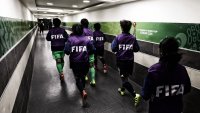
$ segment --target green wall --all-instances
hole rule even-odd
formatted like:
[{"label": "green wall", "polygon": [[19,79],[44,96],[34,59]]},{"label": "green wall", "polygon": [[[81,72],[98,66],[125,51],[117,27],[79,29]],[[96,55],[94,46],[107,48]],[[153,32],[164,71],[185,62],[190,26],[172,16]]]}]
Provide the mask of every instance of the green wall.
[{"label": "green wall", "polygon": [[32,21],[25,21],[23,20],[10,18],[0,17],[0,57],[4,54],[17,42],[31,29],[32,29],[35,23]]},{"label": "green wall", "polygon": [[[189,49],[194,50],[200,51],[200,24],[188,23],[166,23],[148,22],[137,22],[136,31],[136,35],[138,39],[158,43],[164,38],[167,36],[172,36],[177,38],[177,39],[180,43],[181,47]],[[119,22],[100,22],[102,26],[102,31],[105,33],[109,34],[116,35],[121,33]],[[75,23],[71,22],[68,22],[63,24],[63,25],[67,26],[71,26]],[[94,23],[91,22],[90,24],[90,28],[92,28]],[[133,29],[132,27],[131,33],[133,33]]]},{"label": "green wall", "polygon": [[200,51],[200,24],[196,24],[180,23],[149,23],[139,22],[138,21],[137,26],[136,34],[139,39],[145,40],[153,42],[159,43],[160,41],[161,40],[167,36],[171,36],[176,37],[179,42],[180,42],[181,46],[181,47],[194,50]]}]

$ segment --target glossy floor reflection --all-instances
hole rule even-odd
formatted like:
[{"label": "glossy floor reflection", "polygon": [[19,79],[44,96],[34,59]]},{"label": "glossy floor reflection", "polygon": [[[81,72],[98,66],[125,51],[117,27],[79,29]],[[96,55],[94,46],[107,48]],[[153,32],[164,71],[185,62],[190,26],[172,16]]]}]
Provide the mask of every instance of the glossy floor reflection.
[{"label": "glossy floor reflection", "polygon": [[[65,79],[65,83],[61,85],[59,78],[58,73],[56,69],[56,63],[53,59],[51,53],[50,47],[50,43],[45,40],[46,35],[42,35],[38,34],[36,42],[36,48],[34,65],[34,69],[30,92],[29,105],[28,103],[27,113],[146,113],[147,109],[146,103],[142,103],[138,108],[134,107],[133,101],[130,95],[125,95],[127,96],[122,97],[118,94],[117,90],[121,83],[118,72],[113,69],[109,68],[108,74],[104,74],[101,70],[97,71],[96,76],[96,82],[97,84],[95,88],[91,87],[88,82],[86,85],[86,89],[88,93],[88,99],[87,101],[90,107],[86,108],[82,108],[82,103],[81,98],[76,86],[73,74],[68,64],[68,58],[69,57],[65,56],[65,65],[64,69]],[[139,91],[139,88],[134,84],[134,88]],[[99,65],[100,70],[102,67],[102,65]]]}]

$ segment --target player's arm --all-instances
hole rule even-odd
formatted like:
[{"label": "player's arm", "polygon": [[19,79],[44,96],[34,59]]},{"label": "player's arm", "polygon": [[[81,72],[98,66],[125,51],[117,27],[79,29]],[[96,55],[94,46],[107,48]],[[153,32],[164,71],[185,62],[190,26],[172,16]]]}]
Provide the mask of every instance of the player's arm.
[{"label": "player's arm", "polygon": [[95,50],[95,48],[92,42],[90,40],[87,45],[88,46],[88,50],[89,54],[90,55],[94,54]]},{"label": "player's arm", "polygon": [[118,50],[118,45],[117,38],[115,38],[112,42],[111,46],[112,52],[117,52]]},{"label": "player's arm", "polygon": [[140,49],[139,45],[136,39],[135,40],[133,46],[133,50],[134,52],[138,52]]},{"label": "player's arm", "polygon": [[46,39],[47,41],[51,41],[51,35],[50,30],[47,34]]},{"label": "player's arm", "polygon": [[104,44],[107,40],[106,35],[104,33],[103,35],[104,39]]},{"label": "player's arm", "polygon": [[93,40],[94,46],[96,43],[96,36],[94,32],[93,33]]},{"label": "player's arm", "polygon": [[69,55],[71,52],[71,45],[70,41],[68,41],[65,43],[65,47],[64,50],[65,54]]},{"label": "player's arm", "polygon": [[190,92],[191,90],[191,82],[188,74],[185,68],[184,67],[185,79],[184,90],[184,94],[186,94]]},{"label": "player's arm", "polygon": [[141,96],[142,96],[144,100],[149,100],[151,98],[153,91],[153,86],[154,88],[152,81],[150,77],[151,77],[150,73],[149,72],[146,78],[145,78],[143,87],[142,88],[142,92]]},{"label": "player's arm", "polygon": [[65,41],[66,42],[69,37],[68,33],[64,30],[64,33],[63,33]]}]

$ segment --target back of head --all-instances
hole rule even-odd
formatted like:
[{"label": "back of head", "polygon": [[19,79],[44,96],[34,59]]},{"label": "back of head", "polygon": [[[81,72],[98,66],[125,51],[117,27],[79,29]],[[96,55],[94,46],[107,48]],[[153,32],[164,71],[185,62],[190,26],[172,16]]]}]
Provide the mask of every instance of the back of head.
[{"label": "back of head", "polygon": [[171,65],[168,66],[174,67],[172,66],[175,65],[181,60],[181,54],[178,53],[179,48],[179,44],[177,40],[173,37],[168,37],[164,39],[160,42],[159,48],[160,50],[160,61],[165,62],[166,62]]},{"label": "back of head", "polygon": [[95,23],[94,25],[94,29],[97,31],[98,31],[102,28],[101,27],[100,23]]},{"label": "back of head", "polygon": [[81,24],[84,28],[88,28],[89,24],[89,22],[86,18],[82,18],[84,19],[81,19]]},{"label": "back of head", "polygon": [[59,27],[61,23],[61,20],[57,18],[54,18],[53,20],[53,24],[55,27]]},{"label": "back of head", "polygon": [[120,23],[121,28],[124,33],[129,33],[131,28],[131,24],[132,25],[131,21],[125,20],[121,20]]},{"label": "back of head", "polygon": [[74,24],[72,27],[72,31],[73,35],[76,35],[81,36],[83,33],[83,29],[82,25],[78,24]]}]

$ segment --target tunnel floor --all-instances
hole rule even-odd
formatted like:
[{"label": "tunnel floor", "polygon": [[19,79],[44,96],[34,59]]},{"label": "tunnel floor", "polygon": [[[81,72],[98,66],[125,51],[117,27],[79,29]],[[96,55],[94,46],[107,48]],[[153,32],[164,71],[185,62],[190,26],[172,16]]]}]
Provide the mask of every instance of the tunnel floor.
[{"label": "tunnel floor", "polygon": [[[102,73],[102,66],[99,62],[98,68],[100,69],[96,71],[96,87],[91,87],[88,80],[86,86],[86,90],[88,94],[87,102],[88,106],[85,108],[82,107],[82,103],[80,95],[76,86],[73,74],[68,64],[68,56],[65,56],[65,64],[64,68],[65,82],[61,84],[56,67],[56,62],[53,60],[50,48],[50,42],[47,42],[45,38],[47,31],[43,34],[45,35],[38,34],[36,38],[36,46],[34,64],[33,74],[30,92],[29,99],[29,105],[28,103],[27,113],[147,113],[147,104],[142,102],[138,107],[134,107],[133,97],[130,96],[128,92],[124,97],[120,96],[117,90],[121,85],[120,77],[117,71],[109,67],[109,70],[107,74]],[[135,89],[139,91],[139,88],[132,82]]]}]

